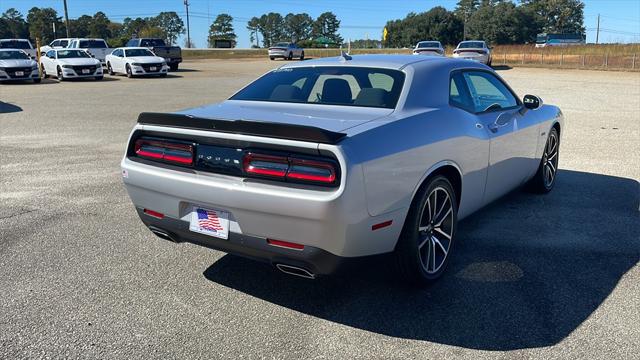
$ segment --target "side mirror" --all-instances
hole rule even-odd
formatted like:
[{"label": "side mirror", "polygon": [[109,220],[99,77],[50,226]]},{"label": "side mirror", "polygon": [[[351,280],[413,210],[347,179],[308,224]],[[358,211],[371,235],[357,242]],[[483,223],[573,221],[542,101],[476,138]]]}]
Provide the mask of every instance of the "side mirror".
[{"label": "side mirror", "polygon": [[523,103],[525,108],[533,110],[540,108],[543,104],[543,103],[542,99],[537,96],[533,95],[525,95],[523,99]]}]

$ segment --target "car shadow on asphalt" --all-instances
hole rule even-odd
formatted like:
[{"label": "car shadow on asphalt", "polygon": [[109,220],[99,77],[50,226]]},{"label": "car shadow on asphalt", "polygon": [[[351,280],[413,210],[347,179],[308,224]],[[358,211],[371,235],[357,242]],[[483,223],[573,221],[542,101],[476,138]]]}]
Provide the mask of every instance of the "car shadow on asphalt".
[{"label": "car shadow on asphalt", "polygon": [[307,280],[275,272],[270,266],[227,254],[205,270],[204,275],[209,280],[272,303],[319,318],[360,329],[399,338],[422,340],[474,349],[491,350],[507,350],[551,346],[561,341],[585,321],[612,292],[623,275],[640,260],[639,182],[632,179],[566,170],[560,170],[556,187],[551,193],[543,196],[516,191],[459,223],[455,252],[446,274],[432,286],[418,290],[399,285],[388,257],[368,259],[335,276]]},{"label": "car shadow on asphalt", "polygon": [[0,101],[0,114],[7,113],[11,113],[20,112],[24,110],[19,106],[9,103],[7,103]]}]

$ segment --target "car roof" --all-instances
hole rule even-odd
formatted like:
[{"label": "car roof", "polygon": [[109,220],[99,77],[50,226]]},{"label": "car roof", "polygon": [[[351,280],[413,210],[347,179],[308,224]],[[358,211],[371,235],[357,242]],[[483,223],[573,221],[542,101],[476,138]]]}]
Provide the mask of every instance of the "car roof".
[{"label": "car roof", "polygon": [[11,42],[16,41],[31,42],[27,39],[0,39],[0,42]]},{"label": "car roof", "polygon": [[25,49],[21,49],[7,48],[0,48],[0,51],[16,51],[23,52],[27,53],[23,50]]},{"label": "car roof", "polygon": [[368,55],[351,55],[351,60],[346,60],[341,57],[336,57],[322,58],[293,63],[287,63],[280,68],[291,68],[315,66],[345,66],[368,67],[383,68],[400,70],[407,66],[418,63],[448,63],[455,60],[449,58],[439,57],[419,57],[411,55],[366,54]]},{"label": "car roof", "polygon": [[150,50],[146,47],[121,47],[116,49],[120,49],[127,50],[137,49],[141,49]]}]

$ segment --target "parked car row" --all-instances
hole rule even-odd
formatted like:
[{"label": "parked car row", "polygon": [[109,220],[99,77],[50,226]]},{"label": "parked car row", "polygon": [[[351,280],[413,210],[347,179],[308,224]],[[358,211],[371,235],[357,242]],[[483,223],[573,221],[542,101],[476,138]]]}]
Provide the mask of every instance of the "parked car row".
[{"label": "parked car row", "polygon": [[[491,48],[487,45],[485,41],[477,40],[461,41],[453,52],[453,58],[465,59],[475,61],[490,66],[492,61]],[[442,44],[438,41],[419,41],[412,53],[416,55],[445,56],[445,52]]]},{"label": "parked car row", "polygon": [[[36,83],[40,82],[42,78],[55,77],[61,81],[78,78],[92,78],[96,80],[102,80],[104,76],[104,71],[100,60],[91,55],[86,49],[78,48],[51,48],[40,57],[40,65],[28,53],[21,49],[0,49],[0,81],[18,81],[31,80]],[[155,76],[166,77],[170,67],[164,58],[157,56],[146,47],[124,47],[114,49],[111,53],[105,56],[107,71],[110,75],[123,74],[129,77],[140,76]]]}]

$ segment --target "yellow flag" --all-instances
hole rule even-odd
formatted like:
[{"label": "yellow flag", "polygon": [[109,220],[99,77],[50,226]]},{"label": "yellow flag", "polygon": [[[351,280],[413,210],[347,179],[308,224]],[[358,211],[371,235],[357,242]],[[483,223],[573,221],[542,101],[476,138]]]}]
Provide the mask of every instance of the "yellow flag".
[{"label": "yellow flag", "polygon": [[386,41],[388,36],[388,31],[386,27],[383,30],[383,40]]}]

